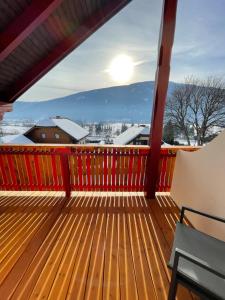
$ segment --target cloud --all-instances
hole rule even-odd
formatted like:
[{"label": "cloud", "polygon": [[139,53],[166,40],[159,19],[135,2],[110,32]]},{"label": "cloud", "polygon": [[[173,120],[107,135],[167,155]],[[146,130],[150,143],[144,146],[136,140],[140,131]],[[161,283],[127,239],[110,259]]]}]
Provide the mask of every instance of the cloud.
[{"label": "cloud", "polygon": [[[71,93],[98,88],[108,87],[115,84],[106,72],[112,59],[119,54],[124,53],[132,57],[135,65],[135,71],[131,83],[141,81],[154,80],[158,53],[158,38],[161,16],[162,0],[133,0],[130,4],[103,26],[44,77],[19,99],[24,100],[44,100],[67,95]],[[225,36],[224,32],[225,24],[224,12],[225,8],[225,4],[224,0],[219,0],[215,1],[209,0],[179,0],[178,7],[175,38],[171,66],[171,74],[170,79],[174,81],[182,81],[185,76],[192,74],[199,76],[206,76],[209,74],[223,74],[225,69],[225,57],[224,53],[225,45]]]}]

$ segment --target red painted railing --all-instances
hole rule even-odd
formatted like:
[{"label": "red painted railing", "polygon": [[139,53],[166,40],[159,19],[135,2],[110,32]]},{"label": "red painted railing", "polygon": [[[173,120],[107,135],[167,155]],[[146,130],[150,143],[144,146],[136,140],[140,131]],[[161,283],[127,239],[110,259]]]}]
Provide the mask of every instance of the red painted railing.
[{"label": "red painted railing", "polygon": [[[148,183],[145,176],[148,171],[146,168],[148,160],[151,154],[151,147],[143,146],[86,146],[81,145],[59,146],[51,145],[47,146],[39,145],[33,146],[0,146],[0,190],[46,190],[65,191],[68,197],[71,191],[79,190],[80,191],[145,191],[148,187]],[[179,149],[183,149],[189,151],[193,151],[197,149],[192,147],[161,148],[161,158],[159,170],[158,191],[169,191],[171,186],[172,179],[176,154]]]}]

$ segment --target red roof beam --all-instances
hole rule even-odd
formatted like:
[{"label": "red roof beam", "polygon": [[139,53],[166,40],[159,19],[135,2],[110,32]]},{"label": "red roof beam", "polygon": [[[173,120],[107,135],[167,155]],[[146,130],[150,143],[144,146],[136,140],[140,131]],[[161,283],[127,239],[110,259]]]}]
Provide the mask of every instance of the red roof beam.
[{"label": "red roof beam", "polygon": [[37,0],[33,0],[31,4],[24,10],[24,12],[14,19],[8,26],[0,35],[0,62],[13,52],[14,49],[20,45],[25,38],[29,36],[31,32],[32,32],[44,21],[48,18],[57,7],[61,4],[63,0],[47,0],[43,1]]},{"label": "red roof beam", "polygon": [[132,0],[114,0],[109,2],[104,6],[96,11],[81,24],[79,25],[78,29],[74,32],[68,37],[58,44],[54,50],[49,53],[47,57],[40,61],[27,72],[9,88],[8,92],[1,95],[2,99],[7,102],[13,102],[20,96],[29,88],[42,77],[59,62],[66,56],[83,42],[93,33],[127,4]]},{"label": "red roof beam", "polygon": [[150,186],[147,192],[147,197],[151,198],[155,198],[156,187],[159,175],[160,150],[161,146],[163,126],[163,121],[166,102],[167,93],[169,81],[170,67],[171,56],[175,30],[177,5],[177,0],[164,0],[162,16],[158,49],[158,59],[155,82],[154,98],[152,114],[150,139],[149,141],[151,148],[150,157],[148,161],[146,172],[147,172],[146,177],[146,186]]},{"label": "red roof beam", "polygon": [[13,108],[11,103],[8,104],[4,102],[0,102],[0,121],[3,119],[4,113],[9,112],[10,112],[14,109]]}]

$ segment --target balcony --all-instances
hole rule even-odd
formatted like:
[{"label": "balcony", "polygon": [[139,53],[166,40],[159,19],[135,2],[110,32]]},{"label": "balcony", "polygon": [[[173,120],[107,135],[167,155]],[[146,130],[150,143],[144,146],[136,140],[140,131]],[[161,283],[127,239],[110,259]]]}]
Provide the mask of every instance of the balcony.
[{"label": "balcony", "polygon": [[[153,102],[150,139],[151,147],[130,147],[51,146],[0,146],[0,291],[0,299],[129,299],[141,299],[162,300],[167,299],[168,289],[171,275],[167,268],[175,227],[179,212],[178,205],[190,204],[218,215],[224,214],[224,170],[225,132],[214,142],[192,156],[187,153],[176,153],[180,148],[160,148],[162,139],[163,119],[167,94],[176,20],[177,0],[164,0],[163,5],[158,47],[158,55]],[[8,1],[6,6],[2,0],[1,42],[0,57],[1,66],[0,91],[1,95],[0,110],[0,121],[5,113],[12,110],[12,103],[93,33],[130,2],[129,0],[85,1],[85,5],[77,5],[77,1],[51,0],[39,5],[38,1]],[[203,222],[193,218],[192,223],[208,233],[225,239],[224,230],[217,225]],[[179,286],[177,300],[198,299],[186,289]],[[173,174],[176,187],[173,191],[173,200],[170,195]],[[175,175],[174,166],[176,158],[180,159]],[[198,148],[181,148],[187,151],[194,151]]]},{"label": "balcony", "polygon": [[[49,191],[65,191],[68,197],[72,191],[89,191],[146,192],[149,188],[149,181],[146,175],[151,167],[149,163],[151,152],[150,146],[81,146],[77,145],[71,146],[38,146],[0,146],[0,190]],[[173,147],[171,148],[162,148],[160,155],[159,173],[157,185],[157,191],[162,192],[169,192],[171,185],[175,160],[177,151],[181,149],[189,151],[195,151],[198,147]]]},{"label": "balcony", "polygon": [[[157,186],[159,192],[155,200],[149,200],[144,193],[148,188],[146,170],[151,152],[150,147],[128,147],[58,146],[1,146],[0,152],[1,212],[1,245],[0,294],[3,299],[71,299],[167,299],[170,276],[167,266],[172,244],[175,223],[178,219],[179,210],[169,194],[176,155],[178,147],[161,149],[160,174]],[[179,287],[178,299],[196,299],[185,288]],[[193,148],[184,148],[189,151],[197,150]]]}]

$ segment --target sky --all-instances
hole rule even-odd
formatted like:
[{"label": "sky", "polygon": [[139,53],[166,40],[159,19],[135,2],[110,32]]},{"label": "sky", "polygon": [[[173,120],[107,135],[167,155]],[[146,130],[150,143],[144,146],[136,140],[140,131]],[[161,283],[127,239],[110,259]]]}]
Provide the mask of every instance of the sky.
[{"label": "sky", "polygon": [[[158,38],[162,7],[162,0],[134,0],[63,60],[24,94],[18,99],[25,101],[39,101],[57,98],[83,91],[119,85],[119,83],[114,81],[107,70],[108,70],[113,59],[119,55],[128,55],[134,61],[134,70],[133,74],[126,84],[150,80],[154,80],[156,67],[158,48]],[[225,0],[178,0],[178,5],[176,29],[171,65],[170,81],[183,82],[185,77],[192,75],[202,78],[212,75],[221,76],[225,77],[225,20],[224,16],[225,6]]]}]

